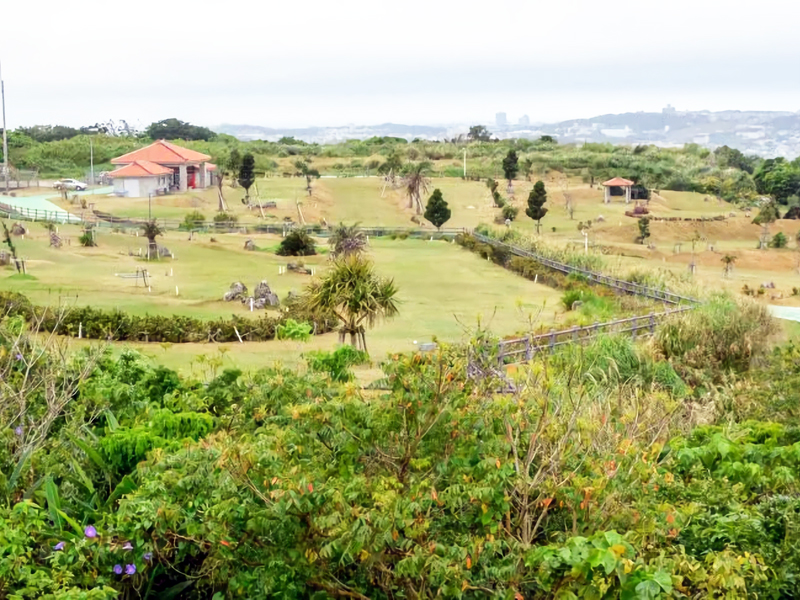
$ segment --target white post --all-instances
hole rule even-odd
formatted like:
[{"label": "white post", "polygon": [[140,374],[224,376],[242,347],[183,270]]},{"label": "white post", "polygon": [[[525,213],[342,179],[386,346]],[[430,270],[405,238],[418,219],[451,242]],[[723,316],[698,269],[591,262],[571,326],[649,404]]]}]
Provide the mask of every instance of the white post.
[{"label": "white post", "polygon": [[82,339],[82,323],[83,322],[79,323],[79,329],[78,338],[81,339]]},{"label": "white post", "polygon": [[176,286],[175,288],[176,292],[176,296],[180,295],[179,294],[179,289],[177,285]]},{"label": "white post", "polygon": [[250,301],[250,312],[253,312],[254,308],[254,300],[251,296]]},{"label": "white post", "polygon": [[463,151],[463,175],[465,179],[467,174],[466,163],[466,148],[464,148]]}]

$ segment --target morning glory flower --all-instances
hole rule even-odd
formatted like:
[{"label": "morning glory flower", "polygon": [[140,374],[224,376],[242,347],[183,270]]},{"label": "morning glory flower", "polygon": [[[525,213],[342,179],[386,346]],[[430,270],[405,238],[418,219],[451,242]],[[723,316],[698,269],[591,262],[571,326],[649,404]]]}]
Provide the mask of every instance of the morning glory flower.
[{"label": "morning glory flower", "polygon": [[123,545],[123,550],[129,551],[134,549],[132,545],[131,542],[125,542]]},{"label": "morning glory flower", "polygon": [[136,566],[133,564],[127,564],[125,568],[125,573],[128,575],[134,575],[136,572]]},{"label": "morning glory flower", "polygon": [[22,355],[18,353],[15,358],[16,358],[17,361],[19,361],[23,360],[23,356]]},{"label": "morning glory flower", "polygon": [[18,426],[14,429],[14,433],[18,436],[22,436],[24,431],[22,427],[23,426]]},{"label": "morning glory flower", "polygon": [[116,564],[113,568],[113,572],[118,575],[121,575],[123,571],[123,569],[121,565],[120,564]]},{"label": "morning glory flower", "polygon": [[55,550],[58,551],[63,550],[65,546],[65,542],[63,541],[59,541],[54,547]]},{"label": "morning glory flower", "polygon": [[86,538],[93,538],[97,537],[97,531],[95,527],[91,525],[90,525],[86,527],[85,528],[84,533]]},{"label": "morning glory flower", "polygon": [[143,555],[144,560],[148,562],[152,560],[153,555],[152,552],[148,552]]}]

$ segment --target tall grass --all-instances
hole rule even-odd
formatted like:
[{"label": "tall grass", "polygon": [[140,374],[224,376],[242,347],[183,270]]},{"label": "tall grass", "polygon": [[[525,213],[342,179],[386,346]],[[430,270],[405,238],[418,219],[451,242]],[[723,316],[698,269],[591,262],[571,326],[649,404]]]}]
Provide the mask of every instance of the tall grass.
[{"label": "tall grass", "polygon": [[765,356],[769,349],[772,336],[778,331],[777,325],[764,306],[747,299],[736,299],[719,293],[694,310],[677,315],[658,329],[655,338],[655,346],[658,353],[673,364],[678,372],[688,381],[696,385],[722,382],[729,373],[739,373],[747,371],[755,361]]}]

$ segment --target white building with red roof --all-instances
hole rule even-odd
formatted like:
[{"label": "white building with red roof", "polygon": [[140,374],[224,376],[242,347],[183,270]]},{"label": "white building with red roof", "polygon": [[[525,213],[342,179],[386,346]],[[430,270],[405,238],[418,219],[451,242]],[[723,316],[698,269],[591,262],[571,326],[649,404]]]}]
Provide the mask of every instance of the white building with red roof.
[{"label": "white building with red roof", "polygon": [[111,160],[111,164],[120,166],[109,174],[114,181],[114,194],[130,197],[145,197],[176,191],[182,192],[188,189],[203,189],[214,184],[216,166],[209,162],[211,156],[179,146],[163,140],[158,140],[152,144]]}]

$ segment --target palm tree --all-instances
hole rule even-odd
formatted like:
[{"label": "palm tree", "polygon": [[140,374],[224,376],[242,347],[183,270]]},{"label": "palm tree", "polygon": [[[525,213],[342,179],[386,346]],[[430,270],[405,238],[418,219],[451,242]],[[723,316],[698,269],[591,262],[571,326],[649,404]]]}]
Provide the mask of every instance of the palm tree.
[{"label": "palm tree", "polygon": [[732,270],[737,257],[730,255],[725,254],[721,260],[724,265],[724,276],[728,277]]},{"label": "palm tree", "polygon": [[422,214],[423,210],[421,199],[422,196],[427,194],[430,182],[427,176],[432,168],[432,164],[428,161],[422,161],[415,163],[408,163],[405,167],[403,173],[403,181],[409,200],[409,204],[408,208],[416,208],[416,214]]},{"label": "palm tree", "polygon": [[154,258],[158,258],[158,248],[156,240],[156,237],[162,235],[162,231],[158,225],[155,219],[142,223],[142,228],[144,236],[148,239],[148,260]]},{"label": "palm tree", "polygon": [[346,334],[350,334],[350,345],[366,352],[365,326],[372,327],[381,318],[391,318],[398,314],[396,295],[398,291],[392,279],[381,277],[375,273],[373,263],[362,255],[354,254],[337,260],[333,268],[322,277],[309,284],[301,301],[302,307],[312,314],[333,313],[340,322],[339,337],[340,343],[345,343]]},{"label": "palm tree", "polygon": [[331,251],[332,257],[348,256],[352,254],[357,254],[363,251],[367,243],[366,235],[363,231],[359,229],[359,222],[349,226],[341,223],[334,228],[328,241]]}]

